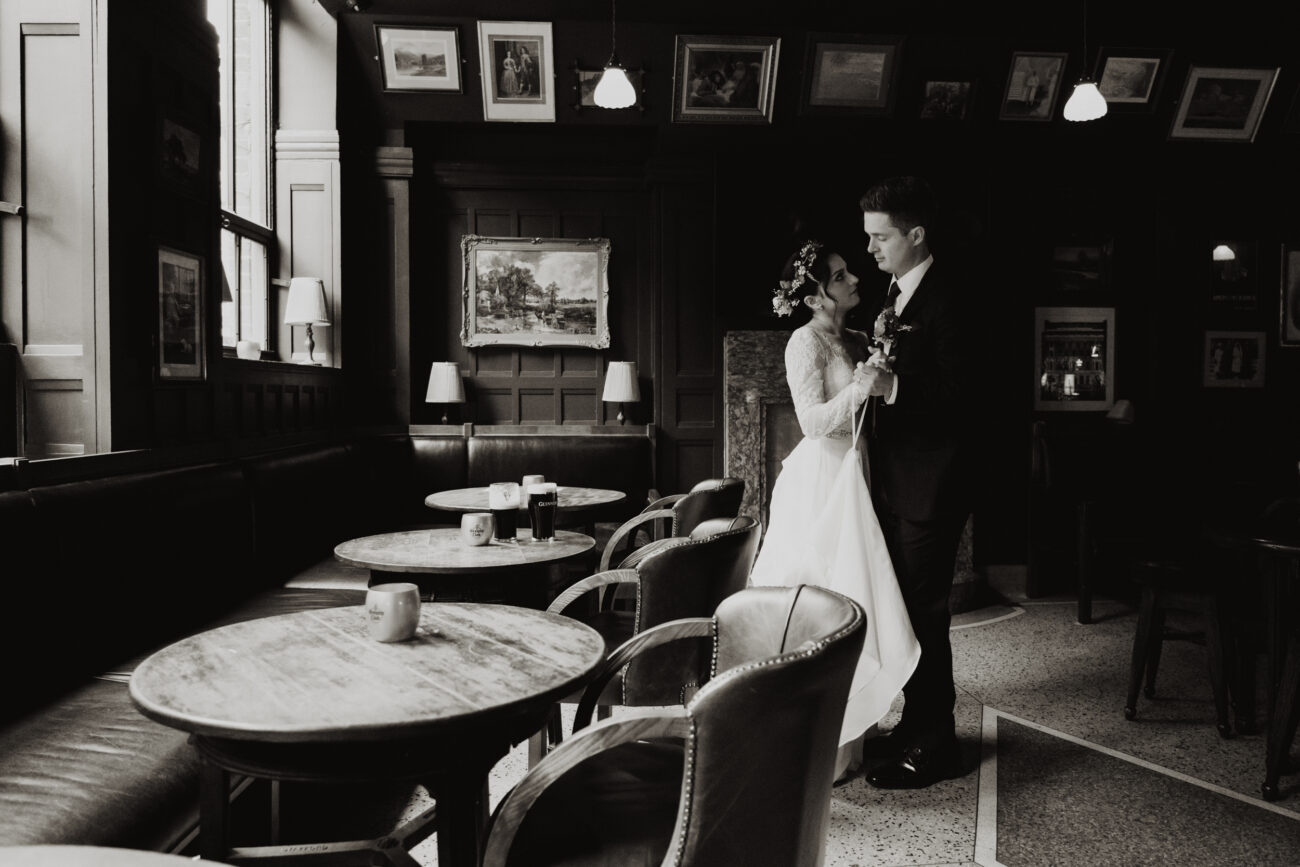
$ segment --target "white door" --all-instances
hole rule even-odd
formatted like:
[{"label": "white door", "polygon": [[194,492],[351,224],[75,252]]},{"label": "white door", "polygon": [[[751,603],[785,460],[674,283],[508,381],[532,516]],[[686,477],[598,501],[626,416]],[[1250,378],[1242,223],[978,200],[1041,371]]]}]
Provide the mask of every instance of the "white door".
[{"label": "white door", "polygon": [[0,163],[0,227],[0,339],[18,346],[22,376],[22,451],[33,458],[108,451],[107,172],[103,112],[102,0],[1,0],[0,5]]}]

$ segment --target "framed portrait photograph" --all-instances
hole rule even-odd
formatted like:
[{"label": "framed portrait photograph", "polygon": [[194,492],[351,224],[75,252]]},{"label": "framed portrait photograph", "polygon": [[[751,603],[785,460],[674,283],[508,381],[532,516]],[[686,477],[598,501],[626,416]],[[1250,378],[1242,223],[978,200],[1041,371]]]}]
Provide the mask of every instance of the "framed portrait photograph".
[{"label": "framed portrait photograph", "polygon": [[802,113],[810,114],[888,115],[893,108],[902,41],[902,37],[809,33],[807,42],[805,80],[808,84],[802,95]]},{"label": "framed portrait photograph", "polygon": [[1013,52],[1006,88],[999,115],[1002,120],[1048,121],[1052,119],[1068,54],[1064,52]]},{"label": "framed portrait photograph", "polygon": [[1279,333],[1279,345],[1285,347],[1300,347],[1300,242],[1282,243]]},{"label": "framed portrait photograph", "polygon": [[1085,411],[1108,410],[1114,405],[1114,355],[1115,311],[1114,307],[1040,307],[1035,309],[1035,393],[1034,410],[1039,411]]},{"label": "framed portrait photograph", "polygon": [[1112,241],[1108,239],[1086,238],[1071,238],[1059,242],[1052,247],[1051,260],[1052,289],[1059,292],[1086,292],[1103,290],[1109,287]]},{"label": "framed portrait photograph", "polygon": [[1193,66],[1189,70],[1170,133],[1169,138],[1214,141],[1253,141],[1265,108],[1276,82],[1281,68],[1232,68]]},{"label": "framed portrait photograph", "polygon": [[[596,107],[593,94],[603,72],[603,68],[584,68],[575,63],[572,67],[574,75],[574,99],[572,106],[575,111]],[[636,93],[636,102],[628,107],[642,112],[646,110],[643,102],[644,90],[644,69],[624,69]]]},{"label": "framed portrait photograph", "polygon": [[672,121],[680,123],[770,123],[772,118],[780,39],[774,37],[677,35],[674,71]]},{"label": "framed portrait photograph", "polygon": [[1210,311],[1217,314],[1232,313],[1254,313],[1259,311],[1259,296],[1257,272],[1257,242],[1253,240],[1220,240],[1212,244],[1209,257],[1211,266],[1209,304]]},{"label": "framed portrait photograph", "polygon": [[504,238],[467,235],[462,237],[463,271],[463,304],[462,345],[469,347],[507,345],[537,347],[608,348],[611,342],[608,321],[608,264],[610,241],[602,238],[586,239]]},{"label": "framed portrait photograph", "polygon": [[433,27],[414,25],[375,24],[374,28],[384,91],[429,91],[462,92],[459,27]]},{"label": "framed portrait photograph", "polygon": [[975,84],[974,80],[960,79],[936,79],[923,82],[921,105],[918,116],[924,120],[939,120],[960,121],[969,119]]},{"label": "framed portrait photograph", "polygon": [[484,116],[486,121],[516,121],[553,122],[555,118],[555,99],[553,84],[553,51],[552,26],[550,22],[520,22],[478,21],[478,30]]},{"label": "framed portrait photograph", "polygon": [[158,296],[159,306],[158,339],[159,361],[158,374],[161,379],[200,380],[206,376],[204,336],[205,330],[203,272],[203,258],[167,247],[158,247]]},{"label": "framed portrait photograph", "polygon": [[1206,331],[1203,386],[1230,388],[1262,388],[1264,384],[1266,334],[1259,331]]},{"label": "framed portrait photograph", "polygon": [[1094,78],[1110,109],[1148,111],[1153,110],[1167,71],[1172,53],[1170,49],[1103,47],[1099,53],[1094,72]]}]

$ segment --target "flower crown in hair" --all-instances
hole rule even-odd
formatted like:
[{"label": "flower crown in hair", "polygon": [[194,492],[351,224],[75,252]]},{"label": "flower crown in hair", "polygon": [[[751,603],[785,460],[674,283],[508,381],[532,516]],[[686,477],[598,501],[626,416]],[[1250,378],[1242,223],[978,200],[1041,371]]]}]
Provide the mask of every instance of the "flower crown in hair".
[{"label": "flower crown in hair", "polygon": [[772,303],[774,312],[777,316],[789,316],[800,302],[799,288],[809,279],[816,281],[811,275],[811,268],[823,246],[820,242],[809,240],[800,250],[794,262],[794,277],[790,280],[781,280],[775,290]]}]

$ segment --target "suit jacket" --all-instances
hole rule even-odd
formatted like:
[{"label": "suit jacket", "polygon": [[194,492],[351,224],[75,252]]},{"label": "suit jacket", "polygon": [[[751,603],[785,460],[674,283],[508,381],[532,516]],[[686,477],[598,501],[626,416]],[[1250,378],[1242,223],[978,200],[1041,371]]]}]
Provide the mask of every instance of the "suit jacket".
[{"label": "suit jacket", "polygon": [[893,368],[898,377],[898,396],[891,406],[879,398],[869,446],[873,487],[878,505],[907,520],[926,521],[963,514],[969,509],[969,486],[965,462],[969,427],[970,371],[978,362],[974,348],[974,320],[966,313],[967,299],[949,281],[943,266],[937,260],[928,270],[899,317],[900,324],[912,326],[910,331],[900,332],[895,343]]}]

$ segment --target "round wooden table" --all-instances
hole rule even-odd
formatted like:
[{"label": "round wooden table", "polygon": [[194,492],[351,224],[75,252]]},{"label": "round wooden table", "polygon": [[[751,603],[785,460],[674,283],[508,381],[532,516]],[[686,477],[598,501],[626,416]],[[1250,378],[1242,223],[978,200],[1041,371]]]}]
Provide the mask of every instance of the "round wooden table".
[{"label": "round wooden table", "polygon": [[[557,509],[561,512],[574,513],[616,503],[627,498],[623,492],[615,490],[559,485],[557,489]],[[429,495],[425,498],[425,506],[432,508],[458,512],[489,512],[489,490],[487,486],[440,491]],[[528,524],[525,517],[522,524]],[[520,512],[526,511],[521,505]]]},{"label": "round wooden table", "polygon": [[150,851],[108,847],[67,845],[0,846],[0,865],[7,867],[181,867],[187,865],[194,867],[198,862],[186,857]]},{"label": "round wooden table", "polygon": [[564,616],[512,606],[450,603],[423,606],[415,639],[386,644],[369,639],[363,605],[306,611],[227,625],[181,640],[151,655],[135,669],[128,690],[144,716],[190,733],[201,758],[201,853],[214,860],[358,850],[358,842],[228,849],[227,796],[230,772],[272,779],[343,782],[414,780],[428,788],[437,806],[366,848],[378,857],[402,850],[392,863],[407,863],[404,852],[431,834],[435,810],[440,865],[477,865],[486,819],[485,787],[489,770],[515,744],[540,729],[554,701],[584,684],[604,657],[604,642],[595,630]]},{"label": "round wooden table", "polygon": [[518,530],[516,542],[491,541],[481,546],[466,545],[455,528],[404,531],[374,535],[345,541],[336,546],[334,554],[339,561],[371,570],[371,585],[392,581],[415,581],[426,599],[432,594],[434,600],[481,601],[504,601],[543,609],[548,603],[548,566],[585,553],[594,547],[595,541],[590,535],[558,529],[552,541],[533,540],[527,529]]}]

